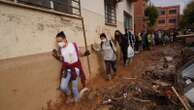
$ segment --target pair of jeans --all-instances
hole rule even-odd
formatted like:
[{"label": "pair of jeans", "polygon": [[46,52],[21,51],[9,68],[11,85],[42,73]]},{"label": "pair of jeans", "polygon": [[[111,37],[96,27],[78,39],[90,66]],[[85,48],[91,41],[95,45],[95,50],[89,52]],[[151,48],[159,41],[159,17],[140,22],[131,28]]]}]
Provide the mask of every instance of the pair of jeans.
[{"label": "pair of jeans", "polygon": [[107,76],[109,74],[111,74],[111,68],[115,73],[116,71],[116,61],[109,61],[105,60],[106,72]]},{"label": "pair of jeans", "polygon": [[66,74],[67,74],[65,78],[64,76],[61,80],[60,89],[67,94],[71,94],[70,93],[69,85],[70,81],[72,82],[72,89],[74,100],[77,101],[79,100],[79,94],[78,87],[79,77],[80,71],[77,67],[76,70],[77,78],[74,80],[71,81],[71,70],[69,69],[68,69]]}]

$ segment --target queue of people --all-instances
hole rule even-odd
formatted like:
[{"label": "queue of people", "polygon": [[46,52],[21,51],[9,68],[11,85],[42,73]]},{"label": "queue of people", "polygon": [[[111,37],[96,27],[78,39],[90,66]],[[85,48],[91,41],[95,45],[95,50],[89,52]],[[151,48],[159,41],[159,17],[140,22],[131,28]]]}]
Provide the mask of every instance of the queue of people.
[{"label": "queue of people", "polygon": [[[100,46],[99,45],[97,49],[94,45],[92,45],[92,49],[97,52],[102,52],[101,56],[103,57],[103,61],[105,66],[105,72],[108,80],[111,80],[113,75],[116,75],[117,69],[117,65],[121,62],[126,68],[131,61],[132,63],[132,60],[135,54],[135,52],[137,52],[145,50],[149,50],[151,46],[158,45],[162,44],[163,45],[174,41],[175,35],[174,33],[169,33],[161,31],[157,31],[152,33],[150,32],[145,32],[139,33],[136,35],[133,34],[132,29],[125,29],[125,34],[123,34],[118,30],[115,31],[114,36],[112,39],[108,39],[107,35],[105,33],[101,33],[99,37],[101,41]],[[81,79],[81,82],[83,86],[83,88],[86,86],[85,81],[86,80],[85,76],[79,57],[82,56],[87,56],[91,54],[88,50],[83,53],[80,52],[78,48],[76,43],[69,42],[67,41],[65,33],[62,31],[56,35],[56,42],[58,46],[58,49],[54,49],[53,51],[53,55],[56,59],[60,61],[62,65],[60,74],[59,85],[58,89],[64,92],[67,96],[71,95],[71,89],[73,94],[73,99],[70,98],[68,101],[73,102],[78,102],[80,97],[79,98],[78,84],[78,80]],[[70,82],[72,85],[70,90],[69,86]]]},{"label": "queue of people", "polygon": [[135,51],[150,50],[151,47],[157,45],[161,45],[165,46],[167,44],[174,42],[177,34],[177,32],[173,30],[167,31],[163,31],[160,30],[152,32],[148,32],[142,31],[142,32],[137,34],[136,36]]}]

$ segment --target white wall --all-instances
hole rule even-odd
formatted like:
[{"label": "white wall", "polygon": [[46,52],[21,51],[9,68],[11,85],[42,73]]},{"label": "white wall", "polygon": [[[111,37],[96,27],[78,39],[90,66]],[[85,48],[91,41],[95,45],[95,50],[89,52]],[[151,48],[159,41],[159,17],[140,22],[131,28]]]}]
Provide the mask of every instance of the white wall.
[{"label": "white wall", "polygon": [[76,41],[79,45],[83,47],[84,46],[82,29],[81,20],[74,19],[66,17],[39,11],[23,8],[5,4],[0,4],[0,59],[10,58],[15,57],[28,55],[47,52],[51,51],[55,46],[55,37],[58,31],[64,30],[67,36],[70,41]]},{"label": "white wall", "polygon": [[[106,33],[109,38],[114,36],[114,31],[118,29],[122,32],[124,33],[124,25],[123,23],[124,19],[124,15],[123,11],[125,11],[132,15],[133,18],[134,16],[133,11],[133,7],[131,3],[129,5],[127,1],[128,0],[123,0],[117,4],[116,8],[117,12],[117,25],[116,27],[112,26],[105,25],[105,20],[104,13],[105,15],[104,8],[104,0],[81,0],[82,16],[84,17],[86,28],[87,39],[90,45],[91,44],[97,42],[99,42],[99,36],[102,32]],[[134,22],[134,19],[133,20]],[[134,26],[134,23],[133,24]]]},{"label": "white wall", "polygon": [[83,12],[85,11],[83,10],[87,10],[101,15],[104,16],[104,0],[80,0],[81,2],[82,13]]}]

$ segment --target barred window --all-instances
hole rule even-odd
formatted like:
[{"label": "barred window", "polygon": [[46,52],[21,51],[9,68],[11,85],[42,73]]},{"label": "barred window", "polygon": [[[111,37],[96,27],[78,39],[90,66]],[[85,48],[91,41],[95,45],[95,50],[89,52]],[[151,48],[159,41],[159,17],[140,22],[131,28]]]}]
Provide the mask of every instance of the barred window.
[{"label": "barred window", "polygon": [[80,16],[80,0],[14,0],[18,2],[16,3],[19,3],[32,6],[39,7],[47,9],[52,9],[56,11],[63,12],[61,13],[66,13],[74,15]]},{"label": "barred window", "polygon": [[176,19],[169,19],[169,23],[176,24]]},{"label": "barred window", "polygon": [[176,14],[177,12],[177,10],[173,9],[175,10],[169,10],[169,14]]},{"label": "barred window", "polygon": [[127,29],[132,28],[132,17],[128,12],[124,11],[123,14],[124,12],[124,28]]},{"label": "barred window", "polygon": [[165,15],[165,10],[161,10],[160,13],[160,15]]},{"label": "barred window", "polygon": [[114,0],[104,0],[105,12],[105,24],[110,25],[116,25],[116,21],[117,23],[116,18],[116,1]]},{"label": "barred window", "polygon": [[159,20],[158,23],[161,24],[165,24],[165,20],[163,19],[161,20]]}]

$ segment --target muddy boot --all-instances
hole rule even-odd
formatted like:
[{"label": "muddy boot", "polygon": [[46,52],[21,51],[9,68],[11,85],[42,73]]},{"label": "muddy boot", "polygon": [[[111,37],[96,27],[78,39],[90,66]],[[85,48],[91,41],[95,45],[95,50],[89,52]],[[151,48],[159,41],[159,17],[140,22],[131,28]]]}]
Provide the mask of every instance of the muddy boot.
[{"label": "muddy boot", "polygon": [[112,75],[110,74],[107,75],[107,80],[110,80],[108,81],[112,80]]},{"label": "muddy boot", "polygon": [[129,60],[129,64],[133,62],[131,61],[134,59],[130,58]]},{"label": "muddy boot", "polygon": [[128,67],[129,63],[129,59],[127,59],[125,65],[123,66]]},{"label": "muddy boot", "polygon": [[80,97],[76,98],[74,98],[74,103],[76,103],[80,102]]},{"label": "muddy boot", "polygon": [[117,70],[115,66],[114,68],[112,68],[111,74],[113,77],[116,76]]},{"label": "muddy boot", "polygon": [[65,102],[67,104],[71,104],[75,102],[73,98],[69,97],[68,96]]},{"label": "muddy boot", "polygon": [[69,91],[67,92],[65,92],[65,96],[70,97],[71,96],[71,92]]},{"label": "muddy boot", "polygon": [[116,76],[116,72],[114,71],[111,73],[112,77],[115,77]]}]

